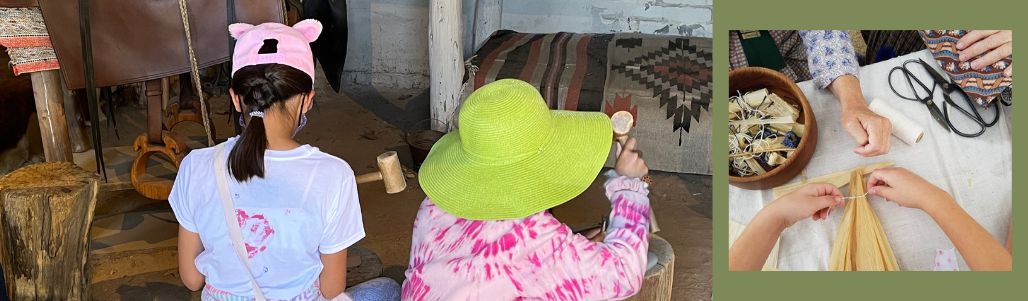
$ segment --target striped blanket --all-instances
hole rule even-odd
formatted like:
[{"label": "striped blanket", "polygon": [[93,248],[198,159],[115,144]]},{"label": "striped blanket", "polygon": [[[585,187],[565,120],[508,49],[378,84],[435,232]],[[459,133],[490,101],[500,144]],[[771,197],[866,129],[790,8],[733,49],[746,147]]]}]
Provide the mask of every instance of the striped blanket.
[{"label": "striped blanket", "polygon": [[538,88],[551,109],[604,112],[609,115],[621,110],[630,111],[635,117],[637,123],[630,134],[636,137],[651,169],[672,172],[710,174],[710,111],[712,67],[711,40],[707,38],[691,38],[630,33],[600,34],[553,33],[539,34],[499,31],[490,38],[470,61],[478,70],[468,79],[471,87],[476,88],[498,79],[517,78],[533,84]]},{"label": "striped blanket", "polygon": [[6,47],[11,58],[12,71],[17,75],[25,73],[47,70],[59,69],[58,61],[54,52],[39,8],[10,8],[0,7],[0,45]]}]

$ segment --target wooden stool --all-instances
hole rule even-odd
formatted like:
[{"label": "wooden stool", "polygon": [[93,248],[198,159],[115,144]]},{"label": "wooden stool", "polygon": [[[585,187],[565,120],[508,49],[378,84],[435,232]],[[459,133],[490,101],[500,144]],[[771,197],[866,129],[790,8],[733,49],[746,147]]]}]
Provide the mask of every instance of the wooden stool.
[{"label": "wooden stool", "polygon": [[61,162],[36,164],[21,168],[0,179],[0,255],[0,263],[3,267],[8,297],[12,300],[89,300],[86,266],[89,247],[88,233],[92,222],[99,184],[96,176],[70,163]]},{"label": "wooden stool", "polygon": [[[671,300],[671,293],[673,281],[674,263],[675,257],[670,244],[661,237],[651,234],[649,240],[649,252],[655,256],[656,265],[646,271],[640,291],[634,296],[625,300],[642,301]],[[654,260],[653,255],[650,260]]]}]

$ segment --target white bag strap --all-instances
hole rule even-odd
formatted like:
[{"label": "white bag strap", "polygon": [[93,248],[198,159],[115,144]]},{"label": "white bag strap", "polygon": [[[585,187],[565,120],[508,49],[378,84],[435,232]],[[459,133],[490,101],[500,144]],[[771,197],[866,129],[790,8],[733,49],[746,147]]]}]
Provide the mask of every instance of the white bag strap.
[{"label": "white bag strap", "polygon": [[216,179],[225,219],[230,237],[238,258],[242,262],[244,269],[249,277],[255,296],[256,301],[265,301],[267,300],[257,283],[251,270],[249,261],[244,246],[240,227],[234,212],[235,208],[229,191],[227,165],[224,154],[225,146],[224,142],[216,147],[215,161],[213,165]]}]

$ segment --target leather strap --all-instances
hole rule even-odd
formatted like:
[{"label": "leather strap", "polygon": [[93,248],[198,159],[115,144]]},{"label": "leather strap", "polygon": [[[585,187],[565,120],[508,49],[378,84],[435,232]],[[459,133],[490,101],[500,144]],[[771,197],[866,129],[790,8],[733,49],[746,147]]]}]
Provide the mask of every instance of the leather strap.
[{"label": "leather strap", "polygon": [[94,72],[92,46],[90,27],[90,13],[89,4],[90,0],[79,0],[79,20],[81,44],[83,62],[84,78],[86,85],[87,106],[90,113],[92,138],[96,167],[97,172],[102,176],[105,182],[107,182],[103,152],[99,128],[99,110],[97,100],[96,84],[94,78]]},{"label": "leather strap", "polygon": [[227,161],[225,159],[225,142],[216,146],[216,151],[215,160],[213,166],[223,210],[223,213],[231,240],[237,255],[243,266],[246,273],[250,277],[250,282],[254,292],[256,301],[265,301],[267,300],[253,275],[245,248],[243,243],[240,226],[235,214],[235,208],[231,196],[228,185]]}]

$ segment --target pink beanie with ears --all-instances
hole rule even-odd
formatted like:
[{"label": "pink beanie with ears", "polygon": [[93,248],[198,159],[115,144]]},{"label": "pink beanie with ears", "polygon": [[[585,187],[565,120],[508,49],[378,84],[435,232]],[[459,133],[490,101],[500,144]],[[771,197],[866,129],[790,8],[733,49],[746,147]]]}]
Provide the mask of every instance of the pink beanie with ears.
[{"label": "pink beanie with ears", "polygon": [[243,67],[254,65],[274,63],[286,65],[297,69],[309,75],[313,81],[315,77],[315,67],[313,55],[309,44],[317,39],[323,28],[321,23],[312,19],[308,19],[299,22],[291,27],[278,23],[265,23],[255,26],[250,24],[238,23],[229,25],[229,32],[237,41],[234,51],[233,58],[232,74]]}]

